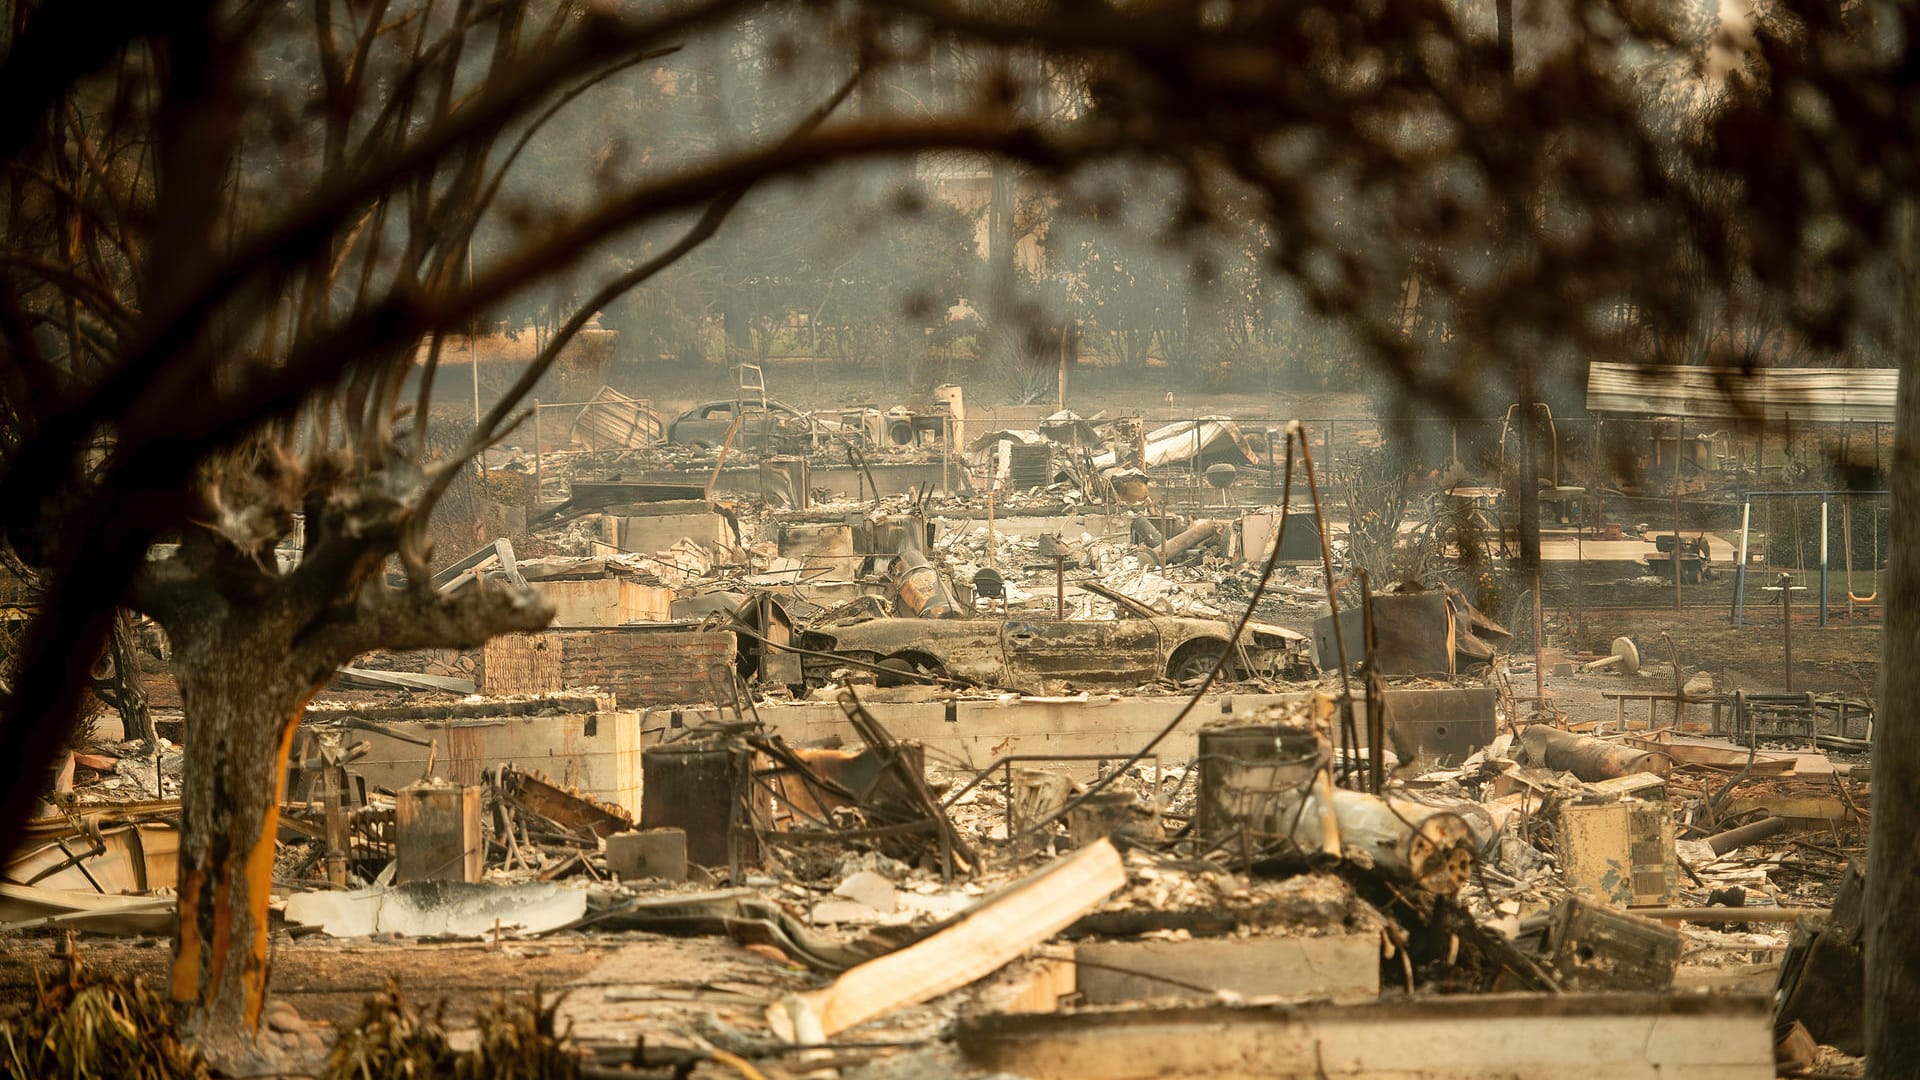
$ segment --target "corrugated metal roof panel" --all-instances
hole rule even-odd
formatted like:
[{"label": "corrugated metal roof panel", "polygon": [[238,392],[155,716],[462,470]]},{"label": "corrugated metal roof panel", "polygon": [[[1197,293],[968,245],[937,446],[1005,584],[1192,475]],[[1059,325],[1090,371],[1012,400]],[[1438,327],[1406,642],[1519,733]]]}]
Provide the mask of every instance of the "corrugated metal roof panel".
[{"label": "corrugated metal roof panel", "polygon": [[663,430],[662,419],[650,408],[650,402],[632,398],[604,385],[579,412],[571,429],[572,437],[592,450],[601,450],[644,447],[661,441]]},{"label": "corrugated metal roof panel", "polygon": [[1590,365],[1586,406],[1593,413],[1714,418],[1763,418],[1771,423],[1790,419],[1808,422],[1852,421],[1890,423],[1894,420],[1897,380],[1896,369],[1764,368],[1748,371],[1731,367],[1662,366],[1596,362]]}]

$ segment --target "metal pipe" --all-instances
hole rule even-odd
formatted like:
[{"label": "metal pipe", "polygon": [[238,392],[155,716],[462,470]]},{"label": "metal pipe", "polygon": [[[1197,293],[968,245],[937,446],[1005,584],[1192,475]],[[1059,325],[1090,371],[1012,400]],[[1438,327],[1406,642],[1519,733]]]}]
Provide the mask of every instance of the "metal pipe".
[{"label": "metal pipe", "polygon": [[1787,831],[1790,826],[1789,819],[1782,817],[1768,817],[1752,823],[1723,831],[1709,836],[1705,841],[1716,855],[1724,855],[1741,847],[1761,841]]},{"label": "metal pipe", "polygon": [[1169,560],[1214,537],[1220,530],[1220,524],[1212,519],[1199,519],[1182,532],[1168,539],[1151,550],[1155,558],[1163,565]]},{"label": "metal pipe", "polygon": [[1891,495],[1891,491],[1883,489],[1848,491],[1837,489],[1833,490],[1766,490],[1749,491],[1741,493],[1745,498],[1764,497],[1802,497],[1829,496],[1839,494],[1868,495]]},{"label": "metal pipe", "polygon": [[1754,907],[1704,907],[1700,908],[1667,907],[1663,908],[1628,908],[1627,913],[1648,919],[1700,922],[1795,922],[1802,918],[1827,918],[1831,913],[1828,909],[1814,908]]}]

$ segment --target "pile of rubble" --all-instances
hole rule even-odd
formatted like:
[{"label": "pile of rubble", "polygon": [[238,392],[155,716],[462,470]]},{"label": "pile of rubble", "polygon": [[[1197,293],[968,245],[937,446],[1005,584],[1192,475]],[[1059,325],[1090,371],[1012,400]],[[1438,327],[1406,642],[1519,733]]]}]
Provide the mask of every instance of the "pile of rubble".
[{"label": "pile of rubble", "polygon": [[[585,1037],[568,1046],[603,1076],[763,1058],[837,1075],[834,1053],[903,1057],[901,1068],[1029,1075],[1202,1076],[1284,1059],[1301,1075],[1674,1074],[1753,1076],[1859,1046],[1860,896],[1871,779],[1856,760],[1872,711],[1857,702],[1807,699],[1805,728],[1797,700],[1719,696],[1676,675],[1672,694],[1619,691],[1617,723],[1524,723],[1501,653],[1508,632],[1449,588],[1387,588],[1329,615],[1322,534],[1298,507],[1228,508],[1233,482],[1260,479],[1262,446],[1219,417],[1159,428],[1062,416],[969,439],[892,414],[908,426],[906,444],[840,438],[874,418],[799,429],[813,457],[745,451],[758,495],[719,489],[732,444],[620,447],[509,459],[505,471],[560,474],[560,500],[537,498],[522,556],[503,538],[443,567],[432,584],[449,592],[495,578],[538,591],[558,612],[553,628],[462,652],[374,656],[345,671],[301,724],[290,754],[274,869],[276,929],[303,941],[693,940],[763,964],[764,988],[711,990],[735,1012],[689,1006],[646,1046]],[[179,750],[166,741],[88,746],[69,755],[44,814],[0,881],[0,930],[168,934],[179,839]],[[880,496],[874,466],[952,466],[967,494]],[[1626,728],[1627,699],[1714,706],[1712,732]],[[667,431],[636,403],[602,395],[581,423],[593,441],[619,430]],[[874,497],[828,502],[807,477],[840,451]],[[1176,474],[1219,493],[1222,508],[1178,515],[1158,503]],[[1671,993],[1725,987],[1775,992],[1774,1001]],[[1466,1018],[1480,1021],[1472,1040],[1445,1035]]]},{"label": "pile of rubble", "polygon": [[[501,766],[468,783],[446,779],[440,743],[350,711],[306,730],[289,793],[275,882],[289,894],[279,913],[293,931],[389,941],[641,932],[722,936],[814,971],[818,984],[770,1001],[763,1019],[776,1047],[840,1039],[840,1032],[932,1010],[960,1018],[959,1049],[982,1068],[1010,1050],[1008,1029],[977,1003],[1014,996],[1056,1018],[1053,1038],[1075,1039],[1109,1010],[1199,1009],[1191,1018],[1154,1011],[1155,1023],[1221,1022],[1220,1008],[1257,1010],[1272,1002],[1382,1003],[1398,992],[1478,995],[1523,992],[1655,991],[1705,984],[1756,954],[1785,957],[1778,1017],[1794,1054],[1816,1043],[1858,1050],[1857,1020],[1835,980],[1858,955],[1857,894],[1870,787],[1847,765],[1815,752],[1736,751],[1666,731],[1599,738],[1537,724],[1504,732],[1460,758],[1417,751],[1418,736],[1395,736],[1408,757],[1371,791],[1367,758],[1338,753],[1354,715],[1319,693],[1200,727],[1191,761],[1114,763],[1077,776],[1036,765],[970,771],[928,766],[923,746],[897,740],[850,690],[840,693],[858,747],[796,746],[747,715],[682,730],[639,749],[645,772],[638,810],[528,768]],[[77,798],[7,870],[7,925],[153,934],[171,915],[157,870],[178,804],[105,803],[84,812]],[[360,771],[373,738],[415,747],[416,780],[370,787]],[[153,878],[106,878],[131,853]],[[1763,1013],[1751,1027],[1768,1062],[1774,1050]],[[90,883],[95,902],[66,900]]]}]

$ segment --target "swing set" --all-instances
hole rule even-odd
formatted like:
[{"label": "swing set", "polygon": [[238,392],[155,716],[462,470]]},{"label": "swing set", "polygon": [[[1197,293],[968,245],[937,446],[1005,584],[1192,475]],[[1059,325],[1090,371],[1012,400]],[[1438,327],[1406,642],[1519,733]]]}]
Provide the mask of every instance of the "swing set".
[{"label": "swing set", "polygon": [[[1824,626],[1828,620],[1829,578],[1829,513],[1832,497],[1842,498],[1842,539],[1845,586],[1849,606],[1876,603],[1880,586],[1864,596],[1855,593],[1853,578],[1853,532],[1852,509],[1854,496],[1891,496],[1888,490],[1846,491],[1744,491],[1731,617],[1735,627],[1743,625],[1744,607],[1744,587],[1747,575],[1749,540],[1752,507],[1754,498],[1785,498],[1818,497],[1820,501],[1819,574],[1819,603],[1818,624]],[[1878,512],[1876,508],[1872,542],[1872,567],[1877,573],[1880,563]],[[1795,562],[1800,564],[1799,519],[1795,513]],[[1804,565],[1797,565],[1796,573],[1806,573]]]}]

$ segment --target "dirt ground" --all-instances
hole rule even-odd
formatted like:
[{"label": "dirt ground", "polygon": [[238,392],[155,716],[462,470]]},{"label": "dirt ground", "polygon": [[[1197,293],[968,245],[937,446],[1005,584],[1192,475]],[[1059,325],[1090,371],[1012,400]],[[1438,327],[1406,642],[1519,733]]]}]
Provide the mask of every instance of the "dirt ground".
[{"label": "dirt ground", "polygon": [[[566,993],[560,1013],[577,1038],[590,1043],[629,1044],[643,1037],[653,1044],[687,1046],[686,1031],[760,1028],[764,1003],[789,990],[809,986],[805,973],[719,938],[676,939],[636,933],[561,933],[536,941],[507,941],[502,943],[342,940],[314,937],[293,940],[277,934],[273,949],[269,1009],[284,1001],[329,1044],[336,1029],[352,1022],[368,997],[396,981],[405,997],[429,1013],[444,1004],[446,1028],[457,1032],[502,995]],[[13,1005],[31,1000],[37,976],[48,979],[64,969],[58,937],[19,935],[0,939],[0,1000]],[[114,939],[83,937],[78,945],[82,963],[92,971],[130,974],[158,987],[166,984],[170,943],[158,938]]]},{"label": "dirt ground", "polygon": [[[837,1040],[833,1050],[782,1051],[770,1043],[763,1016],[767,1005],[785,993],[816,985],[804,969],[778,962],[720,937],[680,939],[642,933],[558,933],[539,940],[500,943],[294,939],[275,934],[268,1017],[283,1003],[296,1011],[320,1044],[330,1046],[338,1029],[352,1023],[366,999],[394,979],[405,998],[429,1014],[444,1006],[444,1024],[457,1047],[471,1037],[472,1017],[505,995],[560,994],[559,1025],[586,1046],[719,1048],[754,1057],[767,1077],[799,1076],[829,1066],[845,1077],[964,1075],[969,1071],[939,1035],[950,1019],[944,1008],[930,1005],[906,1009]],[[31,1001],[37,977],[49,979],[64,968],[57,936],[0,937],[0,1011]],[[152,985],[165,985],[169,947],[165,939],[86,939],[78,944],[82,963],[94,971],[132,974]],[[311,1049],[284,1061],[277,1075],[311,1075],[323,1055]],[[741,1075],[703,1065],[691,1074],[697,1078]]]},{"label": "dirt ground", "polygon": [[[1680,612],[1639,609],[1589,612],[1589,640],[1597,651],[1618,635],[1633,638],[1644,663],[1640,675],[1588,674],[1551,680],[1556,687],[1580,689],[1625,688],[1671,691],[1674,656],[1687,676],[1703,672],[1713,676],[1715,692],[1783,692],[1789,689],[1784,658],[1783,624],[1777,612],[1755,617],[1750,613],[1743,627],[1731,627],[1724,611],[1691,608]],[[1835,620],[1820,628],[1811,613],[1794,621],[1791,690],[1873,701],[1877,698],[1882,634],[1879,622]],[[1515,678],[1530,685],[1531,675]],[[1608,702],[1605,713],[1611,717],[1614,707]]]}]

